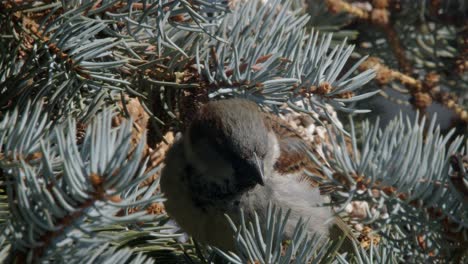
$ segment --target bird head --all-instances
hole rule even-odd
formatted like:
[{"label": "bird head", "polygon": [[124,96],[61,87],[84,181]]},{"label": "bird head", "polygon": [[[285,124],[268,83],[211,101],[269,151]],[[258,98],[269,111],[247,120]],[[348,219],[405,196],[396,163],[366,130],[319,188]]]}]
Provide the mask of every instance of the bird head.
[{"label": "bird head", "polygon": [[231,99],[210,102],[203,106],[192,121],[184,138],[185,151],[188,159],[192,166],[199,172],[199,176],[193,180],[197,181],[206,188],[211,188],[221,195],[234,193],[251,188],[259,184],[263,185],[265,178],[265,160],[267,156],[269,144],[269,132],[264,122],[262,114],[255,103],[241,99]]}]

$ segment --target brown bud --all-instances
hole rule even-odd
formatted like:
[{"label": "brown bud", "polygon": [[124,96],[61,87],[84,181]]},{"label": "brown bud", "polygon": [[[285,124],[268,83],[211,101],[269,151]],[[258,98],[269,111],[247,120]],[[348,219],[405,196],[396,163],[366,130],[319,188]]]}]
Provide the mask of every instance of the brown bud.
[{"label": "brown bud", "polygon": [[113,202],[116,203],[118,203],[122,201],[121,197],[119,196],[121,195],[112,195],[114,196],[109,196],[108,199]]},{"label": "brown bud", "polygon": [[103,178],[97,174],[95,173],[94,173],[90,175],[90,180],[92,185],[95,187],[102,185],[103,181]]},{"label": "brown bud", "polygon": [[419,109],[424,109],[428,107],[432,104],[432,97],[427,93],[422,92],[418,92],[414,94],[414,105]]},{"label": "brown bud", "polygon": [[376,72],[376,81],[380,84],[386,84],[393,80],[394,78],[390,69],[384,65],[382,63],[380,59],[376,57],[370,57],[360,65],[359,68],[360,71],[364,71],[370,69],[374,69]]},{"label": "brown bud", "polygon": [[332,86],[328,83],[326,82],[324,82],[320,84],[317,88],[315,92],[315,93],[319,95],[323,95],[327,94],[332,90]]},{"label": "brown bud", "polygon": [[371,21],[376,24],[379,25],[387,25],[389,21],[389,14],[387,10],[383,9],[373,9],[371,13]]}]

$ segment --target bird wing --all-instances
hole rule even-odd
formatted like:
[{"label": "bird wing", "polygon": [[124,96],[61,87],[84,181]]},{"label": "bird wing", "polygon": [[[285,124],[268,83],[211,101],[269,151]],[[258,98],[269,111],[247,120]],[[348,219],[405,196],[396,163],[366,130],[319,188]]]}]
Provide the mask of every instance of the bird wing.
[{"label": "bird wing", "polygon": [[275,115],[269,114],[265,114],[265,119],[266,124],[277,136],[280,147],[280,155],[273,168],[280,174],[287,175],[295,174],[300,175],[304,181],[305,180],[309,182],[313,187],[317,187],[318,183],[310,177],[305,174],[304,170],[321,177],[325,177],[321,171],[308,155],[307,151],[312,151],[313,147],[311,143],[306,142],[297,131],[292,128],[287,122]]},{"label": "bird wing", "polygon": [[[274,166],[275,170],[281,175],[299,175],[301,181],[307,182],[313,187],[320,187],[320,194],[326,194],[334,190],[326,190],[327,184],[322,185],[317,181],[307,175],[304,171],[307,171],[326,180],[326,177],[320,168],[312,160],[307,152],[308,151],[314,151],[314,146],[303,139],[298,132],[291,127],[287,122],[275,115],[269,114],[265,114],[265,121],[267,126],[277,135],[280,147],[280,156]],[[331,231],[330,236],[334,239],[339,239],[339,237],[345,236],[344,244],[343,247],[345,251],[352,252],[353,247],[352,242],[358,243],[356,238],[354,236],[352,230],[341,217],[336,216],[334,220],[335,227]]]}]

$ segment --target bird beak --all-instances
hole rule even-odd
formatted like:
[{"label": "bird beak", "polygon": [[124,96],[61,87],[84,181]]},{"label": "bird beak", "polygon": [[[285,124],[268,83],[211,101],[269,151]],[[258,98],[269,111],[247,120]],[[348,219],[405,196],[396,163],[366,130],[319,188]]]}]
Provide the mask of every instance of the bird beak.
[{"label": "bird beak", "polygon": [[263,160],[261,160],[254,152],[254,158],[256,166],[257,172],[255,175],[255,178],[256,182],[263,186],[264,186],[264,167]]}]

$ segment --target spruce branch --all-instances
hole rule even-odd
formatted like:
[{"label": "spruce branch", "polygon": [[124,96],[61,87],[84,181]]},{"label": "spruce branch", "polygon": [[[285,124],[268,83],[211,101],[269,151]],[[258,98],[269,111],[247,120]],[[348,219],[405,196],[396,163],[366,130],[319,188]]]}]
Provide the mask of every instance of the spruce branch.
[{"label": "spruce branch", "polygon": [[[450,110],[455,112],[457,125],[466,126],[466,108],[462,105],[465,96],[463,92],[466,88],[466,77],[464,73],[464,58],[466,51],[466,31],[461,21],[466,20],[466,5],[461,1],[445,1],[442,5],[441,1],[386,1],[348,2],[340,0],[326,0],[331,13],[348,14],[356,19],[353,20],[358,23],[362,37],[360,42],[361,48],[358,52],[362,54],[370,54],[384,62],[391,70],[396,79],[405,80],[402,85],[394,82],[388,73],[378,84],[382,87],[390,87],[398,91],[397,96],[390,97],[389,93],[381,89],[380,95],[398,104],[411,105],[421,113],[426,113],[429,107],[440,103]],[[401,100],[401,90],[410,94],[410,101]],[[368,30],[368,25],[373,25],[372,30]],[[388,41],[380,41],[384,38]],[[436,83],[432,82],[436,78]]]},{"label": "spruce branch", "polygon": [[[25,105],[28,100],[40,101],[43,96],[48,96],[46,111],[57,109],[68,111],[87,110],[83,105],[98,107],[103,104],[96,103],[111,90],[115,89],[120,90],[119,86],[129,83],[120,78],[109,70],[122,66],[126,61],[112,58],[110,49],[119,44],[116,38],[106,37],[99,37],[101,33],[107,26],[106,22],[94,20],[81,16],[83,10],[87,9],[89,4],[68,12],[56,5],[47,5],[46,11],[40,10],[35,12],[45,12],[42,17],[32,19],[27,16],[31,11],[21,9],[15,12],[9,8],[8,19],[12,24],[7,33],[16,36],[15,40],[17,44],[24,47],[24,54],[14,54],[9,63],[18,70],[11,72],[0,85],[2,89],[2,97],[0,105],[4,106],[10,101],[14,101],[21,105]],[[21,35],[27,36],[25,45],[21,45],[22,41]]]},{"label": "spruce branch", "polygon": [[385,33],[395,56],[398,62],[399,68],[405,73],[410,73],[412,66],[406,56],[398,35],[390,22],[390,13],[388,9],[389,2],[385,0],[373,2],[373,6],[371,12],[361,7],[355,6],[342,0],[327,0],[327,3],[330,10],[335,13],[340,12],[346,12],[351,14],[361,20],[365,23],[368,22],[381,28]]},{"label": "spruce branch", "polygon": [[393,249],[389,247],[384,243],[380,243],[376,244],[371,241],[369,250],[364,249],[355,243],[353,243],[354,251],[352,255],[347,257],[347,258],[341,255],[337,255],[336,259],[337,263],[345,264],[352,263],[366,263],[371,264],[375,263],[382,264],[380,263],[392,264],[401,263],[403,260],[398,251]]},{"label": "spruce branch", "polygon": [[[354,102],[368,98],[378,92],[359,93],[360,89],[375,76],[372,70],[355,75],[354,71],[359,63],[347,65],[354,47],[343,42],[338,44],[333,42],[331,34],[320,34],[306,29],[307,15],[300,15],[300,10],[291,10],[291,1],[276,0],[263,4],[258,0],[236,5],[232,12],[226,15],[218,26],[209,31],[219,39],[204,34],[180,33],[174,35],[174,43],[181,43],[181,47],[189,57],[187,58],[174,51],[164,49],[163,57],[159,57],[157,47],[152,48],[152,54],[142,60],[142,64],[137,63],[139,80],[145,85],[139,92],[150,95],[152,105],[147,105],[154,115],[161,117],[156,123],[171,122],[175,118],[183,121],[191,119],[191,114],[203,103],[211,99],[218,99],[230,97],[247,97],[260,104],[269,106],[274,109],[281,105],[290,104],[311,115],[315,111],[324,112],[328,104],[341,111],[361,113],[366,111],[350,107]],[[307,99],[302,100],[305,94],[309,95]],[[344,72],[345,66],[350,69]]]},{"label": "spruce branch", "polygon": [[[113,247],[108,244],[97,243],[94,245],[87,245],[87,247],[82,249],[82,254],[77,254],[76,258],[66,262],[64,261],[61,263],[110,263],[123,264],[128,263],[141,264],[145,264],[156,263],[150,257],[146,256],[142,253],[135,254],[134,252],[128,249],[120,249]],[[90,255],[89,249],[94,246],[95,250]]]},{"label": "spruce branch", "polygon": [[240,226],[238,226],[227,216],[235,233],[235,240],[237,252],[224,252],[218,249],[214,249],[217,253],[230,263],[300,263],[316,263],[331,262],[338,253],[337,252],[342,242],[341,240],[334,243],[319,237],[308,237],[304,231],[305,227],[308,223],[307,219],[299,222],[290,241],[285,241],[284,236],[284,228],[289,216],[289,212],[284,212],[273,205],[270,205],[265,217],[266,221],[261,223],[256,213],[254,222],[247,222],[242,213]]},{"label": "spruce branch", "polygon": [[171,54],[175,61],[191,49],[186,39],[205,35],[215,37],[210,31],[218,25],[212,21],[220,20],[228,9],[227,2],[183,1],[175,1],[137,2],[129,4],[121,1],[49,2],[7,2],[2,2],[2,42],[0,50],[17,50],[13,54],[9,54],[3,62],[10,65],[9,69],[2,68],[0,86],[1,94],[0,105],[5,106],[17,101],[19,105],[24,105],[29,100],[38,100],[45,96],[49,97],[47,111],[94,112],[101,106],[113,102],[120,91],[143,97],[133,86],[128,77],[134,76],[139,66],[155,59],[148,50],[152,47],[157,47],[157,57],[164,58]]},{"label": "spruce branch", "polygon": [[404,85],[407,90],[413,95],[414,99],[413,103],[416,108],[423,111],[432,104],[432,99],[440,103],[449,109],[453,110],[461,121],[466,124],[468,124],[468,111],[458,104],[456,102],[456,95],[452,93],[442,91],[438,86],[440,76],[431,72],[426,75],[424,81],[419,80],[409,75],[404,74],[385,65],[379,58],[373,57],[369,57],[365,62],[360,65],[360,70],[362,71],[370,69],[374,69],[376,72],[376,77],[375,79],[380,86],[383,86],[395,80],[397,80]]},{"label": "spruce branch", "polygon": [[338,252],[341,246],[344,238],[340,238],[336,241],[332,241],[318,237],[309,237],[303,234],[302,230],[307,224],[306,219],[296,227],[295,234],[291,240],[284,241],[283,234],[284,223],[289,218],[289,212],[284,212],[271,204],[266,215],[266,221],[260,222],[257,213],[253,222],[247,222],[244,216],[242,216],[240,225],[236,226],[229,218],[232,228],[236,233],[235,237],[237,252],[224,252],[216,248],[213,250],[223,259],[229,263],[340,263],[344,264],[353,263],[400,263],[402,256],[396,251],[389,247],[384,243],[371,243],[370,249],[365,249],[358,245],[352,240],[353,250],[345,254]]},{"label": "spruce branch", "polygon": [[345,27],[350,25],[353,21],[353,17],[347,13],[343,12],[339,13],[333,12],[333,10],[330,10],[328,6],[328,0],[302,0],[304,6],[305,4],[305,10],[308,15],[310,15],[309,25],[323,32],[334,32],[334,36],[340,38],[346,38],[354,40],[358,37],[358,32],[353,29],[342,29]]},{"label": "spruce branch", "polygon": [[93,239],[93,243],[112,242],[115,238],[100,235],[93,230],[112,224],[128,224],[149,221],[160,221],[159,216],[148,215],[144,209],[153,203],[162,201],[162,195],[155,193],[158,184],[158,180],[145,187],[139,187],[144,180],[154,174],[154,170],[146,171],[143,157],[144,137],[134,147],[131,142],[131,122],[123,122],[118,128],[111,127],[113,112],[106,110],[97,116],[88,128],[82,144],[77,145],[75,120],[69,119],[63,124],[51,128],[47,126],[50,122],[39,104],[26,107],[27,112],[14,111],[3,119],[0,128],[0,142],[2,156],[0,166],[5,177],[5,182],[9,205],[12,216],[3,227],[3,242],[11,245],[10,259],[29,261],[33,259],[52,260],[57,258],[66,247],[70,254],[60,257],[73,259],[80,251],[73,251],[82,247],[90,247],[88,239]]},{"label": "spruce branch", "polygon": [[[292,1],[273,1],[259,7],[258,1],[253,1],[236,9],[232,13],[227,15],[218,29],[218,35],[225,37],[227,42],[207,43],[203,46],[199,45],[195,61],[203,66],[196,66],[208,84],[199,86],[208,88],[209,98],[215,98],[237,96],[245,96],[265,105],[276,106],[286,103],[296,104],[304,95],[308,93],[307,105],[323,109],[326,103],[332,105],[335,109],[347,112],[366,112],[366,111],[346,107],[346,103],[355,102],[373,96],[376,92],[355,95],[354,92],[374,77],[372,70],[351,77],[359,62],[351,66],[349,71],[343,73],[342,71],[353,50],[353,46],[347,46],[344,42],[339,45],[332,45],[331,34],[323,35],[313,31],[309,32],[305,28],[308,16],[297,16],[298,11],[288,9]],[[313,111],[304,107],[301,111],[308,112]],[[276,9],[279,5],[283,9]]]},{"label": "spruce branch", "polygon": [[[310,16],[303,14],[295,0],[246,1],[163,0],[158,1],[1,1],[0,8],[0,225],[0,261],[12,261],[140,263],[155,261],[165,263],[210,263],[217,260],[214,256],[236,263],[253,262],[267,263],[284,262],[392,263],[421,260],[463,260],[463,250],[467,247],[468,225],[466,159],[468,147],[467,139],[442,136],[435,124],[399,119],[383,130],[365,123],[361,145],[352,127],[350,139],[333,117],[334,110],[350,113],[364,113],[353,103],[366,100],[379,91],[364,92],[363,86],[376,76],[379,84],[403,83],[406,88],[399,91],[411,94],[418,109],[423,110],[434,100],[457,112],[465,124],[468,116],[456,97],[437,88],[448,80],[453,87],[464,87],[466,37],[453,48],[453,35],[464,37],[458,20],[445,16],[463,1],[409,1],[411,9],[398,11],[394,1],[374,1],[370,11],[344,1],[316,0],[318,15],[311,20],[323,22],[318,29],[327,30],[351,25],[353,14],[365,25],[369,23],[385,28],[395,21],[409,24],[400,31],[395,24],[387,34],[401,65],[410,64],[415,71],[423,69],[447,70],[445,61],[457,68],[456,75],[444,76],[425,71],[418,77],[397,71],[391,61],[372,63],[364,56],[354,63],[355,47],[330,35],[307,29]],[[268,222],[243,223],[240,227],[234,226],[239,252],[229,253],[178,240],[181,235],[168,225],[158,187],[158,171],[163,164],[164,154],[174,138],[170,125],[190,120],[201,102],[230,97],[248,97],[270,111],[288,110],[296,111],[319,120],[331,119],[336,126],[314,157],[327,179],[320,188],[333,190],[333,201],[352,221],[378,234],[366,249],[356,244],[354,254],[337,254],[340,241],[325,243],[304,236],[299,225],[295,237],[287,247],[281,244],[281,225],[288,217],[271,208]],[[326,3],[338,3],[345,12],[335,17],[322,14]],[[414,38],[405,38],[415,31],[413,10],[427,3],[417,17],[425,22]],[[109,109],[106,105],[116,106],[135,119],[131,122]],[[450,25],[432,28],[433,18],[450,21]],[[149,119],[151,123],[151,143],[144,141]],[[416,48],[404,54],[406,46]],[[164,136],[168,142],[158,142]]]},{"label": "spruce branch", "polygon": [[[350,216],[361,223],[369,224],[389,241],[390,245],[400,247],[404,253],[415,259],[439,258],[448,259],[451,255],[450,251],[457,252],[465,248],[468,223],[468,205],[457,195],[458,191],[450,182],[449,176],[451,173],[450,156],[459,151],[465,153],[465,149],[460,147],[466,139],[458,137],[448,143],[454,131],[449,132],[446,136],[442,136],[433,119],[425,130],[425,118],[420,122],[413,122],[400,116],[381,131],[377,123],[371,126],[367,122],[363,124],[362,146],[358,147],[353,126],[351,131],[352,149],[351,153],[347,150],[345,136],[335,133],[331,136],[332,147],[325,147],[323,159],[327,161],[321,168],[329,179],[324,186],[334,185],[337,190],[334,194],[337,205],[342,210],[355,206],[362,208],[363,212],[349,210]],[[318,157],[313,157],[319,165]]]}]

